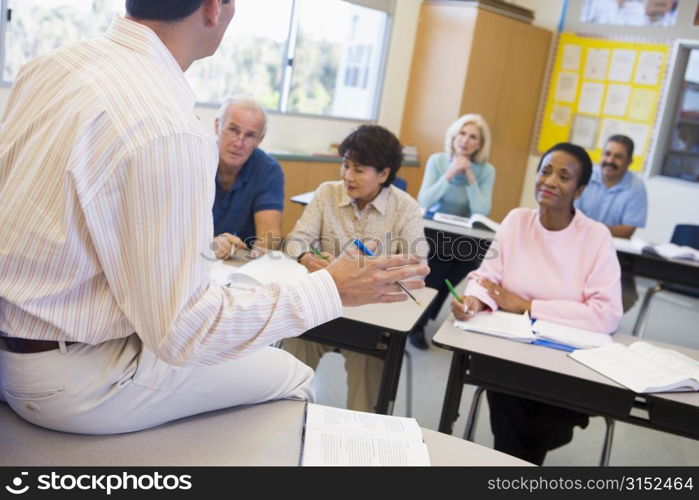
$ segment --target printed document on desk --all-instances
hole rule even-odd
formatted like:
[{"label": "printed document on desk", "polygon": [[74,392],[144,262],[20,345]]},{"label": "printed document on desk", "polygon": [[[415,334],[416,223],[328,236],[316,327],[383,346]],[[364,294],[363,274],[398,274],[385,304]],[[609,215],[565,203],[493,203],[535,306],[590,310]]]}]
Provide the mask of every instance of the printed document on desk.
[{"label": "printed document on desk", "polygon": [[627,346],[617,343],[602,347],[569,353],[570,357],[618,383],[627,387],[637,393],[699,391],[699,361],[691,358],[671,349],[658,347],[646,342],[639,341]]},{"label": "printed document on desk", "polygon": [[213,267],[210,275],[213,281],[217,283],[228,284],[229,287],[247,289],[274,283],[283,283],[293,281],[307,275],[308,271],[303,266],[279,251],[269,251],[264,255],[237,268],[220,262],[216,263]]},{"label": "printed document on desk", "polygon": [[347,410],[308,403],[306,407],[306,418],[302,448],[301,466],[429,466],[430,462],[427,447],[423,441],[422,432],[415,419]]}]

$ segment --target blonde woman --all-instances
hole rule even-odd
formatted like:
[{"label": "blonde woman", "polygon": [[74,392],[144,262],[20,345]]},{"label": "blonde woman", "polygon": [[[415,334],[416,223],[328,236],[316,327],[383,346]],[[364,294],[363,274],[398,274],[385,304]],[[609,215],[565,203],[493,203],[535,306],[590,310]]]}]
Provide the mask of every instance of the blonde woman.
[{"label": "blonde woman", "polygon": [[[477,114],[465,114],[449,126],[445,138],[445,151],[431,155],[428,160],[418,199],[420,206],[428,210],[441,212],[466,217],[476,214],[488,215],[491,209],[491,199],[495,176],[495,168],[488,162],[491,145],[490,129],[482,116]],[[427,229],[426,235],[430,244],[430,274],[426,279],[426,285],[440,291],[420,325],[410,335],[411,344],[420,349],[428,349],[428,344],[425,338],[424,327],[427,321],[436,317],[448,293],[444,280],[448,278],[455,285],[478,266],[477,253],[466,252],[472,247],[469,243],[461,245],[464,237],[448,239],[440,232]]]}]

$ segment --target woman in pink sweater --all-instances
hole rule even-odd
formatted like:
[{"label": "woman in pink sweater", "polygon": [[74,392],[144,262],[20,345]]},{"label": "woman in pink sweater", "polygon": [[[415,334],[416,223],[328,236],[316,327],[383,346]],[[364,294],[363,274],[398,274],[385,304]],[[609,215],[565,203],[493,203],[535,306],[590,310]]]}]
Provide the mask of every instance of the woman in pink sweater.
[{"label": "woman in pink sweater", "polygon": [[[500,309],[515,313],[528,312],[534,318],[606,333],[615,332],[622,316],[620,268],[610,233],[604,225],[588,218],[573,207],[573,201],[580,196],[591,175],[592,163],[584,149],[569,143],[559,143],[545,153],[538,166],[535,187],[539,210],[520,208],[512,210],[503,221],[488,255],[478,270],[470,273],[462,304],[453,299],[452,312],[457,319],[466,320],[481,312]],[[488,390],[492,429],[495,439],[495,449],[538,464],[542,464],[547,451],[570,442],[575,424],[585,428],[589,420],[586,415],[553,406],[495,392]]]}]

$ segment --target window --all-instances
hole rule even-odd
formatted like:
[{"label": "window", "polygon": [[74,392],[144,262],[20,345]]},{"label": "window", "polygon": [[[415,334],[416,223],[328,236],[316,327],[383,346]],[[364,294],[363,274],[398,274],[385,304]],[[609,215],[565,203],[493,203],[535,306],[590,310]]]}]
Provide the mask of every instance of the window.
[{"label": "window", "polygon": [[226,95],[241,94],[250,95],[261,102],[265,108],[278,111],[282,86],[283,68],[294,0],[237,0],[236,5],[236,13],[216,53],[211,57],[195,62],[186,73],[199,102],[216,104],[222,102]]},{"label": "window", "polygon": [[[213,56],[194,63],[186,75],[200,103],[217,105],[229,94],[248,94],[259,100],[268,110],[366,120],[375,118],[380,88],[392,0],[237,0],[235,16],[218,50]],[[0,0],[10,11],[3,21],[2,80],[6,83],[13,81],[20,67],[30,60],[54,48],[103,34],[115,13],[123,14],[124,0]]]},{"label": "window", "polygon": [[294,51],[289,58],[293,63],[288,106],[288,111],[300,113],[319,114],[360,119],[373,118],[380,79],[388,17],[385,12],[337,0],[299,0],[298,31]]},{"label": "window", "polygon": [[95,37],[105,32],[115,13],[123,13],[124,0],[5,0],[9,13],[3,18],[10,21],[5,23],[5,34],[3,42],[3,82],[10,82],[14,80],[21,66],[38,56],[58,47],[83,39]]},{"label": "window", "polygon": [[699,47],[686,49],[685,57],[680,53],[674,70],[681,72],[674,82],[678,91],[675,95],[677,100],[676,104],[670,106],[669,115],[664,118],[667,123],[667,131],[665,135],[668,139],[662,166],[661,175],[672,177],[695,182],[699,182]]}]

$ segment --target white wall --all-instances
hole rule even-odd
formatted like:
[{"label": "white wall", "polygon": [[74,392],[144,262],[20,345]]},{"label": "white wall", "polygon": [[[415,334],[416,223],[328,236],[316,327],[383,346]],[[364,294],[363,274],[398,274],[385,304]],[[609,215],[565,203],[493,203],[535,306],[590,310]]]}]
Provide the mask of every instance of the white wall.
[{"label": "white wall", "polygon": [[[535,15],[534,24],[554,32],[558,31],[557,30],[563,10],[564,0],[516,0],[509,2],[535,11]],[[530,155],[523,184],[520,204],[525,207],[536,208],[537,204],[534,197],[534,181],[536,170],[540,157],[537,155]],[[552,43],[552,52],[554,48],[554,43]]]}]

